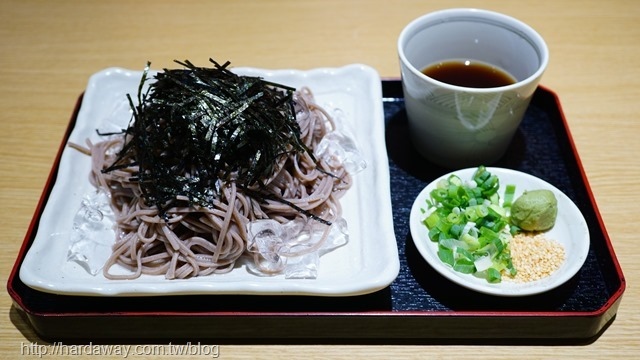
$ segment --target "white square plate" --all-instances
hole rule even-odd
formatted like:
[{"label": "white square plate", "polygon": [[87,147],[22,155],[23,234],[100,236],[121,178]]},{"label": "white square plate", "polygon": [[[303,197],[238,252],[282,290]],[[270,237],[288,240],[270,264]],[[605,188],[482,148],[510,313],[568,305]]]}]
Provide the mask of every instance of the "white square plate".
[{"label": "white square plate", "polygon": [[[228,273],[180,280],[168,280],[161,276],[144,275],[134,280],[111,280],[104,278],[101,272],[94,276],[76,263],[67,260],[73,218],[80,206],[83,196],[93,189],[88,180],[90,158],[69,147],[64,149],[53,188],[42,214],[35,239],[25,258],[20,270],[20,279],[27,285],[38,290],[57,294],[103,296],[135,296],[197,294],[243,294],[349,296],[374,292],[387,286],[398,276],[399,260],[392,218],[388,161],[385,142],[381,82],[378,73],[368,66],[356,64],[338,68],[322,68],[305,71],[295,70],[269,70],[249,68],[233,68],[234,73],[262,77],[267,80],[295,87],[308,86],[314,94],[318,103],[330,112],[336,110],[340,111],[351,128],[367,165],[365,170],[355,175],[353,186],[342,199],[344,217],[347,221],[350,235],[348,244],[320,257],[317,279],[286,279],[282,276],[257,276],[247,271],[246,266],[240,266]],[[94,74],[89,80],[75,126],[68,141],[84,145],[86,137],[95,142],[100,140],[95,130],[116,131],[127,126],[130,115],[126,94],[130,94],[135,98],[142,73],[119,68],[109,68]]]}]

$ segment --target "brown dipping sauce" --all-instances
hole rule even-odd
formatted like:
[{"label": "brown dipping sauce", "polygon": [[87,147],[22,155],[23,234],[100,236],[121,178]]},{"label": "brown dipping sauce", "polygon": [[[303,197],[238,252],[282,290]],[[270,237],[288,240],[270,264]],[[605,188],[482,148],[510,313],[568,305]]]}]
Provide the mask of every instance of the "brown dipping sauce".
[{"label": "brown dipping sauce", "polygon": [[497,67],[482,63],[460,60],[449,60],[436,63],[428,66],[422,70],[422,73],[436,80],[453,85],[457,86],[475,88],[492,88],[510,85],[518,82],[511,74]]}]

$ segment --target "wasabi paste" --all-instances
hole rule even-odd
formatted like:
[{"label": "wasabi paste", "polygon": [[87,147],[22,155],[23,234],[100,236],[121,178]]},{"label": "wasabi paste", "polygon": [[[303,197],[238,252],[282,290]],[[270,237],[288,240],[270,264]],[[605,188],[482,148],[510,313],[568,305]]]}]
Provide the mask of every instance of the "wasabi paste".
[{"label": "wasabi paste", "polygon": [[549,190],[538,190],[526,191],[518,198],[513,203],[511,209],[511,223],[526,231],[544,231],[553,227],[555,223],[558,209],[557,201],[553,193]]}]

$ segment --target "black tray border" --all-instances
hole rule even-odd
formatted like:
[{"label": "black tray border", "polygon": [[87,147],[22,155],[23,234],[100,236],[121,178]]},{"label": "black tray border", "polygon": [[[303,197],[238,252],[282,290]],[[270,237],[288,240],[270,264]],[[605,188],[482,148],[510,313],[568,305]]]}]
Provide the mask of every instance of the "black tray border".
[{"label": "black tray border", "polygon": [[[7,284],[7,290],[13,300],[14,311],[21,314],[11,319],[15,322],[20,318],[29,323],[40,337],[54,341],[104,341],[129,342],[133,339],[211,339],[231,343],[381,343],[491,343],[497,344],[518,343],[566,344],[589,343],[596,340],[615,319],[626,283],[588,184],[557,95],[544,87],[539,87],[533,101],[552,105],[560,127],[567,137],[567,145],[574,157],[575,165],[586,188],[605,240],[603,258],[612,264],[612,295],[601,308],[593,311],[560,312],[556,311],[389,311],[385,302],[389,294],[388,288],[372,294],[349,298],[322,298],[316,302],[313,297],[296,298],[300,305],[286,312],[265,305],[259,310],[253,310],[252,305],[256,297],[228,296],[234,305],[240,304],[239,309],[232,306],[220,311],[208,311],[200,304],[195,311],[156,308],[127,310],[101,308],[82,304],[84,298],[44,293],[31,289],[21,282],[18,275],[20,266],[37,230],[39,219],[54,184],[62,151],[73,128],[82,102],[82,94],[77,102],[40,200]],[[382,80],[384,99],[402,97],[401,83],[396,79]],[[70,301],[74,310],[56,308],[55,304]],[[201,303],[208,296],[192,296],[187,299]],[[210,325],[214,317],[216,326]]]}]

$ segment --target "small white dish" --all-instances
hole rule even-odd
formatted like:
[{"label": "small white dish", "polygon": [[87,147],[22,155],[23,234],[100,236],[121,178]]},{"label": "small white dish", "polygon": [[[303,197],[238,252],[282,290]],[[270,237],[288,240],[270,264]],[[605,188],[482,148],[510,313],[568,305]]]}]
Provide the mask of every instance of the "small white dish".
[{"label": "small white dish", "polygon": [[[356,64],[338,68],[322,68],[305,71],[295,70],[267,70],[251,68],[232,68],[236,73],[262,77],[268,80],[298,88],[308,86],[314,94],[318,103],[330,112],[338,111],[352,131],[367,164],[366,169],[354,176],[354,184],[341,200],[343,207],[343,216],[347,220],[350,238],[348,244],[320,257],[317,279],[285,279],[283,275],[270,277],[253,275],[243,265],[228,273],[180,280],[167,280],[162,276],[143,276],[134,280],[111,280],[104,278],[101,272],[94,276],[76,263],[66,260],[74,214],[78,211],[83,196],[94,187],[88,181],[90,158],[69,147],[64,148],[53,188],[43,211],[33,243],[26,255],[20,270],[20,279],[31,288],[55,294],[102,296],[138,296],[192,294],[236,294],[342,296],[358,295],[373,292],[388,286],[396,277],[399,271],[399,259],[392,218],[388,161],[385,144],[381,81],[376,71],[365,65]],[[142,72],[110,67],[95,74],[89,80],[74,128],[68,141],[83,145],[87,137],[96,142],[100,140],[95,130],[116,131],[127,126],[130,116],[126,94],[136,95]]]},{"label": "small white dish", "polygon": [[452,172],[433,181],[422,190],[415,200],[410,213],[410,231],[416,247],[422,256],[438,273],[457,284],[482,293],[500,296],[521,296],[532,295],[548,291],[561,285],[573,277],[583,265],[587,257],[590,244],[589,230],[586,221],[578,208],[567,196],[554,186],[543,180],[528,174],[513,170],[501,168],[487,167],[488,171],[498,176],[500,181],[499,195],[503,198],[505,185],[512,184],[516,186],[515,199],[526,190],[547,189],[553,192],[558,202],[558,213],[555,226],[546,233],[546,237],[560,243],[565,249],[565,261],[556,271],[549,276],[532,282],[519,282],[504,280],[499,283],[489,283],[484,279],[473,275],[457,272],[440,260],[437,254],[438,244],[430,240],[428,236],[428,228],[421,222],[430,212],[426,200],[430,198],[429,194],[435,188],[438,181],[455,174],[463,180],[470,180],[477,168],[470,168]]}]

